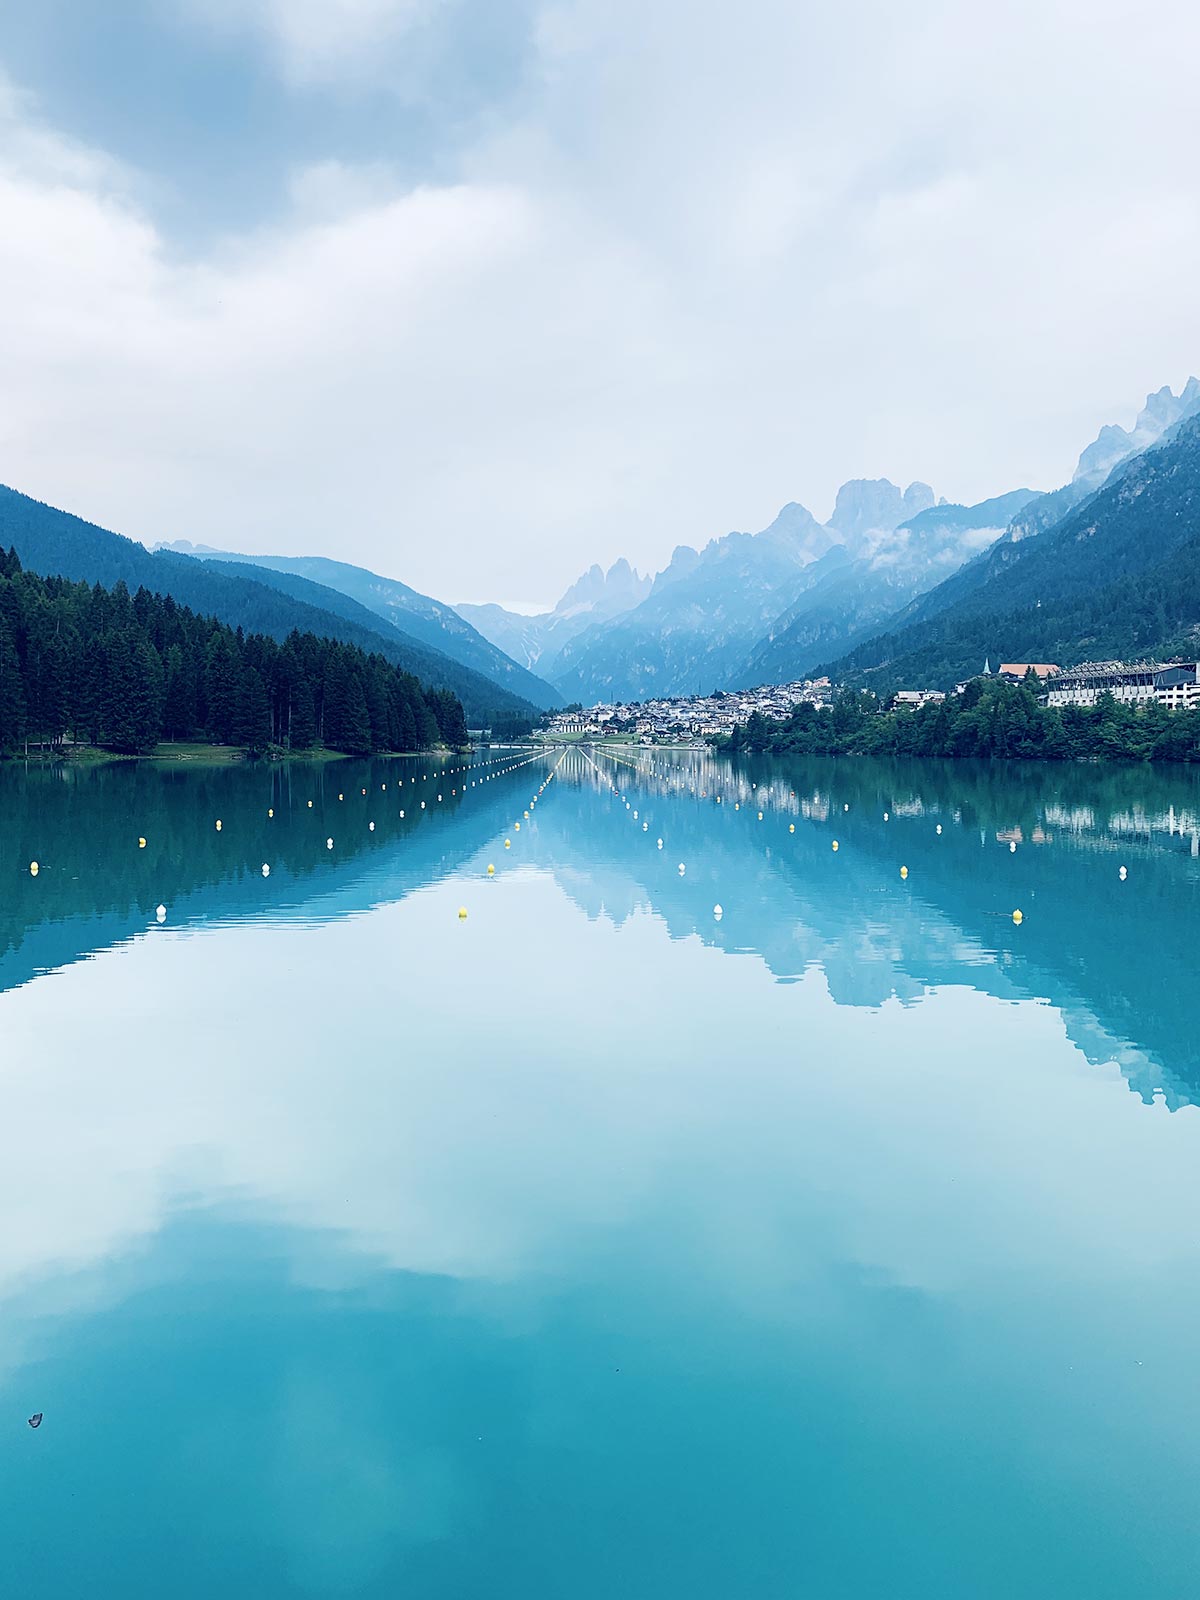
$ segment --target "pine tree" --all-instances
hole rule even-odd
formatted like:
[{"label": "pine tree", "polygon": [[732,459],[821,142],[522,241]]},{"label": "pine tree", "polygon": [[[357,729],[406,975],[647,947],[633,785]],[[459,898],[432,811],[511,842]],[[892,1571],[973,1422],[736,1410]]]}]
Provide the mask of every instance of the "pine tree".
[{"label": "pine tree", "polygon": [[264,753],[271,741],[271,724],[269,700],[261,674],[254,667],[248,667],[239,685],[233,741],[254,755]]},{"label": "pine tree", "polygon": [[0,614],[0,750],[12,750],[26,735],[26,708],[24,687],[19,662],[12,638],[11,629],[6,619]]}]

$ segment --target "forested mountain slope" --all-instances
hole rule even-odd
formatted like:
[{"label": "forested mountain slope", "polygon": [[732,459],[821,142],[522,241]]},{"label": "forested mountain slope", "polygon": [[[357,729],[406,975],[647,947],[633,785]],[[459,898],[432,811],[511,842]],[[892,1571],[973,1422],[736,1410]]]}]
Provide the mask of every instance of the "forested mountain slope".
[{"label": "forested mountain slope", "polygon": [[1053,661],[1065,666],[1086,659],[1194,656],[1200,636],[1200,416],[1177,424],[1168,440],[1121,464],[1110,482],[1055,526],[1033,538],[1002,540],[982,558],[981,582],[933,616],[875,638],[829,666],[831,675],[884,690],[907,684],[946,687],[976,671],[985,659]]},{"label": "forested mountain slope", "polygon": [[252,567],[257,578],[292,593],[283,581],[289,574],[340,594],[422,646],[444,654],[543,709],[563,703],[557,690],[499,648],[453,607],[421,593],[403,583],[351,564],[321,556],[248,555],[214,550],[180,541],[160,548],[196,558],[227,571],[234,563]]},{"label": "forested mountain slope", "polygon": [[26,570],[111,586],[123,581],[132,594],[140,587],[172,596],[177,602],[247,632],[262,633],[280,642],[294,630],[347,643],[384,656],[388,661],[433,686],[448,689],[461,699],[471,725],[490,725],[533,715],[531,704],[461,664],[398,633],[343,596],[299,578],[288,580],[292,594],[240,571],[219,571],[191,558],[163,550],[152,553],[140,544],[0,485],[0,546],[14,548]]}]

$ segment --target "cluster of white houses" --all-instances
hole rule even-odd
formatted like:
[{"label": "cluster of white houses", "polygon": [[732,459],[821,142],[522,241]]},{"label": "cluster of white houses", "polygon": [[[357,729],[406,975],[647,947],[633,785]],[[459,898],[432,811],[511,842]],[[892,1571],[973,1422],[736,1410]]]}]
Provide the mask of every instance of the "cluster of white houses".
[{"label": "cluster of white houses", "polygon": [[584,711],[556,713],[549,720],[544,731],[549,738],[600,738],[630,734],[657,742],[685,743],[731,733],[736,723],[745,723],[754,712],[778,720],[788,717],[796,703],[805,702],[821,706],[832,704],[833,688],[828,677],[703,696],[675,697],[632,704],[601,704]]}]

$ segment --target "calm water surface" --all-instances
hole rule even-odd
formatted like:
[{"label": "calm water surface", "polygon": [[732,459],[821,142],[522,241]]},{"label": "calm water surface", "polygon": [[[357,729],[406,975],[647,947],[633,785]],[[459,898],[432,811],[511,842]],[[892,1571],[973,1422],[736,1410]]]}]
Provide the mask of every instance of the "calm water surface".
[{"label": "calm water surface", "polygon": [[758,762],[572,752],[564,758],[491,753],[463,773],[402,761],[269,769],[0,771],[0,1594],[27,1599],[339,1596],[423,1600],[836,1600],[1190,1597],[1199,1591],[1200,1212],[1200,794],[1196,774],[927,763]]}]

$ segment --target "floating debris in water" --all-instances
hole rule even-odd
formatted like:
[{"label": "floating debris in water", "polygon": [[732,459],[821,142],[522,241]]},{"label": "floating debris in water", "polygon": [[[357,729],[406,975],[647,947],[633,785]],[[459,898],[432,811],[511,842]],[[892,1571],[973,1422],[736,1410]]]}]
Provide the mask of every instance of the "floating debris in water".
[{"label": "floating debris in water", "polygon": [[29,1427],[35,1430],[39,1428],[43,1421],[44,1413],[38,1412],[29,1417],[28,1422]]}]

